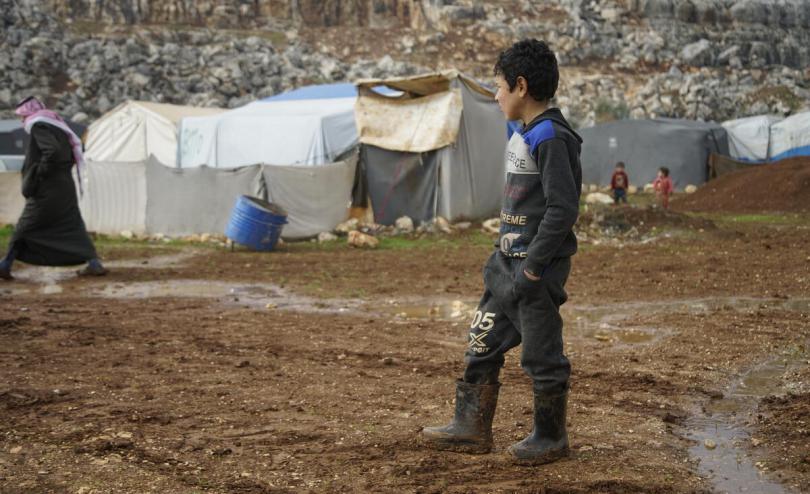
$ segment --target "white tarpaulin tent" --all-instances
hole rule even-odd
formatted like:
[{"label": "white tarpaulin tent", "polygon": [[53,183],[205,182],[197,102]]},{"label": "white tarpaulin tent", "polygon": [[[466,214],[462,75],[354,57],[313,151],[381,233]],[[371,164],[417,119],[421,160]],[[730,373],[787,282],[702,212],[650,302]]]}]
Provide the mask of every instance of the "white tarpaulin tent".
[{"label": "white tarpaulin tent", "polygon": [[354,104],[357,98],[354,87],[344,83],[310,87],[258,101],[213,117],[191,117],[182,119],[180,131],[179,167],[186,168],[205,165],[218,168],[230,168],[260,163],[276,165],[311,166],[334,162],[357,144],[358,140],[354,119]]},{"label": "white tarpaulin tent", "polygon": [[771,141],[771,126],[783,119],[779,116],[762,115],[726,121],[722,123],[728,134],[729,142],[729,153],[732,158],[742,161],[758,162],[767,160],[769,156],[769,149]]},{"label": "white tarpaulin tent", "polygon": [[798,156],[810,156],[810,112],[804,112],[789,117],[771,126],[770,160],[776,160]]},{"label": "white tarpaulin tent", "polygon": [[100,162],[131,162],[144,161],[151,155],[155,155],[160,162],[172,167],[176,166],[178,150],[178,124],[183,117],[198,117],[215,115],[224,111],[216,108],[204,108],[136,101],[126,101],[103,116],[89,127],[85,144],[87,159]]}]

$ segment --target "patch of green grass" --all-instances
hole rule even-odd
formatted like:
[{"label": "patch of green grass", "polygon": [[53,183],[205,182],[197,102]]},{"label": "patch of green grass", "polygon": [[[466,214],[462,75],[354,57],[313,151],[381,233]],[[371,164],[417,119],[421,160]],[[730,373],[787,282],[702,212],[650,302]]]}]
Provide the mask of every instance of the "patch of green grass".
[{"label": "patch of green grass", "polygon": [[781,225],[779,226],[792,225],[810,226],[810,215],[806,214],[772,213],[744,214],[722,213],[687,213],[691,215],[708,219],[717,222],[727,223],[748,224]]},{"label": "patch of green grass", "polygon": [[453,249],[466,248],[473,246],[491,246],[493,241],[489,236],[479,231],[473,231],[462,235],[445,237],[441,236],[409,237],[384,237],[380,239],[380,249],[391,250],[418,249],[433,248],[437,247]]}]

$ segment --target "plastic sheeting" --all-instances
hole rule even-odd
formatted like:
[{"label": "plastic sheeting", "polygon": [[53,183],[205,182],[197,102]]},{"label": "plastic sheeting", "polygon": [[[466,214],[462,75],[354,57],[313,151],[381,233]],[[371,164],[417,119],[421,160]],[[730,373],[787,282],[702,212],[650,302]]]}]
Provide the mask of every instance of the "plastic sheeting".
[{"label": "plastic sheeting", "polygon": [[330,231],[347,218],[358,157],[354,156],[350,160],[314,167],[262,166],[262,174],[267,200],[283,207],[288,212],[288,223],[282,232],[284,238],[305,238],[326,231]]},{"label": "plastic sheeting", "polygon": [[155,155],[160,162],[172,167],[176,166],[178,151],[178,124],[183,117],[211,115],[222,113],[222,109],[193,107],[135,101],[128,101],[116,107],[91,125],[87,133],[85,159],[93,161],[116,162],[135,162],[144,161],[151,155]]},{"label": "plastic sheeting", "polygon": [[710,153],[728,155],[728,139],[726,130],[718,124],[671,119],[656,119],[652,120],[626,120],[611,122],[579,130],[584,141],[581,156],[583,172],[583,183],[609,185],[617,161],[624,161],[631,184],[641,185],[652,182],[656,178],[658,167],[667,166],[670,170],[670,175],[676,188],[682,188],[690,184],[699,185],[708,181],[708,161]]},{"label": "plastic sheeting", "polygon": [[728,134],[729,144],[729,152],[731,157],[738,160],[755,162],[766,161],[769,157],[769,150],[771,138],[771,124],[781,121],[782,117],[763,115],[727,121],[722,123]]},{"label": "plastic sheeting", "polygon": [[180,134],[180,167],[187,168],[205,165],[218,168],[231,168],[259,163],[277,165],[315,166],[333,162],[357,145],[357,132],[354,121],[354,109],[355,97],[343,98],[298,100],[258,101],[214,117],[194,118],[184,118],[181,123]]},{"label": "plastic sheeting", "polygon": [[7,224],[15,224],[19,218],[25,204],[25,200],[21,192],[21,174],[18,172],[0,172],[0,225]]},{"label": "plastic sheeting", "polygon": [[204,167],[188,170],[165,167],[152,158],[146,164],[146,177],[147,197],[145,214],[147,232],[171,235],[185,235],[207,233],[220,233],[224,231],[237,198],[241,195],[255,195],[262,167],[254,166],[228,170],[220,170]]},{"label": "plastic sheeting", "polygon": [[810,156],[810,112],[804,112],[789,117],[771,126],[770,160],[776,160],[798,156]]},{"label": "plastic sheeting", "polygon": [[127,230],[137,234],[146,233],[146,213],[147,199],[146,166],[144,162],[123,163],[111,162],[102,163],[89,161],[83,172],[88,184],[87,191],[80,199],[79,204],[87,228],[92,231],[117,234],[122,231]]},{"label": "plastic sheeting", "polygon": [[330,231],[347,217],[357,158],[351,160],[310,168],[257,165],[226,170],[201,167],[194,169],[169,169],[153,161],[146,163],[147,191],[146,226],[149,233],[163,233],[169,235],[185,235],[198,233],[223,233],[238,195],[246,194],[264,198],[284,208],[288,214],[288,224],[283,228],[282,237],[286,239],[306,238],[324,231]]}]

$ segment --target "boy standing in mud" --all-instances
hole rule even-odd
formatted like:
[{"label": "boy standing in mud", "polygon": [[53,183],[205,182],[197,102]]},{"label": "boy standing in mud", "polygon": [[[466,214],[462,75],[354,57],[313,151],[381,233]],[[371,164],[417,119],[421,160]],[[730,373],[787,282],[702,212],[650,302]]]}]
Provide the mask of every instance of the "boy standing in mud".
[{"label": "boy standing in mud", "polygon": [[524,126],[509,140],[506,156],[506,183],[503,193],[499,247],[488,260],[484,269],[485,290],[471,325],[463,378],[456,381],[455,416],[448,426],[423,428],[422,439],[427,446],[440,449],[484,454],[492,449],[492,425],[500,384],[498,378],[507,351],[523,342],[521,365],[533,381],[534,401],[534,429],[528,437],[508,449],[509,453],[517,462],[533,464],[547,463],[568,455],[566,410],[570,364],[564,353],[559,307],[568,299],[564,287],[571,268],[571,257],[578,248],[573,230],[578,214],[581,179],[580,151],[582,140],[566,121],[559,109],[549,106],[558,86],[559,74],[555,55],[544,42],[531,39],[518,42],[500,54],[495,67],[497,86],[496,99],[507,120],[520,120]]}]

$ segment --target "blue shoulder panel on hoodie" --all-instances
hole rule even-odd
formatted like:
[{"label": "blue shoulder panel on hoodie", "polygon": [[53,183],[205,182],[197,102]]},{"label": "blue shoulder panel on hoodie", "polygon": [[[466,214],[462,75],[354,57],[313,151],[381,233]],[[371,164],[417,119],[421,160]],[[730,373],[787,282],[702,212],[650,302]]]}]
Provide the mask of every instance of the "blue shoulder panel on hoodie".
[{"label": "blue shoulder panel on hoodie", "polygon": [[552,120],[543,120],[532,128],[522,136],[529,148],[531,155],[537,160],[537,149],[540,144],[545,141],[554,138],[556,135],[553,126]]}]

